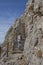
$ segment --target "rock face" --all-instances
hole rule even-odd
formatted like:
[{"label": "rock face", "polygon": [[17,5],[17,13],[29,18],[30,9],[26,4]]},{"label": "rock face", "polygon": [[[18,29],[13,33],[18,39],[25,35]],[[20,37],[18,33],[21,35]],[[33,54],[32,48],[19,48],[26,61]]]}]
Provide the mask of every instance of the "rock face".
[{"label": "rock face", "polygon": [[[8,31],[6,35],[5,40],[2,46],[2,49],[4,53],[7,43],[9,43],[9,48],[8,46],[9,50],[9,58],[8,56],[9,61],[8,63],[8,60],[6,61],[4,65],[43,65],[43,0],[28,0],[28,4],[27,2],[26,7],[24,14],[23,15],[22,14],[20,18],[16,20],[15,24],[11,26],[11,27]],[[19,47],[18,46],[19,42],[18,44],[18,35],[21,35],[19,37],[20,43],[21,43]],[[2,60],[3,58],[4,60],[3,56],[2,59],[0,60],[0,64],[3,65],[1,64]],[[10,53],[13,51],[13,54]],[[5,57],[6,57],[6,53],[4,56]],[[9,59],[10,56],[11,59]],[[18,54],[15,54],[16,53]]]}]

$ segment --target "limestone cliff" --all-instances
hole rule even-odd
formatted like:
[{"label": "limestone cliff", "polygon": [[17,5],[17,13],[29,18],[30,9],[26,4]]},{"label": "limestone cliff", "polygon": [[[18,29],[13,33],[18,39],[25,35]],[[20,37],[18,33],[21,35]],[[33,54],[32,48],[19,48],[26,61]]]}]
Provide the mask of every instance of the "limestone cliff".
[{"label": "limestone cliff", "polygon": [[[12,25],[10,29],[9,29],[7,33],[2,47],[2,52],[3,50],[2,55],[3,56],[3,53],[7,47],[6,45],[9,44],[9,45],[8,49],[9,47],[8,52],[9,54],[7,58],[6,56],[6,52],[4,56],[4,57],[1,58],[0,63],[0,65],[4,64],[5,65],[43,65],[43,0],[28,0],[27,5],[26,3],[26,8],[24,12],[25,13],[21,15],[21,17],[16,20],[14,25]],[[21,37],[21,46],[19,49],[18,45],[18,41],[17,38],[18,40],[18,35],[22,36]]]}]

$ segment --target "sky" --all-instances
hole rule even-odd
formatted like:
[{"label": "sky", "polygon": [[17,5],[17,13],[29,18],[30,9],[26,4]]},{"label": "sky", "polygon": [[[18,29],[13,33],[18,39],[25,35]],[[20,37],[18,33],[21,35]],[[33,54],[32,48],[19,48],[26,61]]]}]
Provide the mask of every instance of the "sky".
[{"label": "sky", "polygon": [[24,11],[26,7],[26,2],[29,0],[0,0],[0,44],[3,43],[6,33],[11,25],[13,24],[16,19],[16,18],[20,17],[20,16]]}]

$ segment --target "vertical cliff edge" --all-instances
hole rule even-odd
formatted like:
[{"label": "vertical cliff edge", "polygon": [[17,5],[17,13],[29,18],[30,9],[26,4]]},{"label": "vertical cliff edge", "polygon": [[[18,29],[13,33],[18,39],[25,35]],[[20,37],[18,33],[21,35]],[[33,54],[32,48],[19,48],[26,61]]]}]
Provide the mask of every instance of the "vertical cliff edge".
[{"label": "vertical cliff edge", "polygon": [[22,17],[20,17],[17,19],[16,19],[15,23],[11,26],[7,33],[5,37],[5,39],[2,45],[2,48],[0,54],[0,65],[43,65],[43,0],[28,0],[28,2],[26,4],[26,10],[25,8],[24,13],[20,16]]}]

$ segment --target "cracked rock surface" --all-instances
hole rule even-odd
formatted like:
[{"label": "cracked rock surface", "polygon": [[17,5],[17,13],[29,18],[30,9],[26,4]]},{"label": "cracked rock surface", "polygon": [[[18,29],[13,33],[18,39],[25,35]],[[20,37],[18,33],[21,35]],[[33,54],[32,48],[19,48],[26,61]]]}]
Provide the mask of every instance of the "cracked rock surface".
[{"label": "cracked rock surface", "polygon": [[[7,41],[12,42],[12,39],[14,39],[13,36],[14,33],[13,30],[14,32],[13,28],[17,27],[19,24],[19,22],[25,23],[25,32],[26,38],[24,44],[24,48],[22,53],[18,53],[14,54],[9,53],[9,57],[6,57],[6,52],[3,58],[2,56],[0,60],[0,65],[43,65],[43,0],[28,0],[27,5],[26,3],[26,8],[24,14],[21,15],[20,19],[17,19],[14,25],[12,25],[12,26],[8,32],[6,36],[6,37],[5,41],[6,41],[6,39],[10,37],[11,38]],[[7,50],[5,50],[6,46],[6,43],[4,42],[2,46],[4,46],[5,46],[5,47],[3,47],[3,51],[5,52]],[[10,49],[10,51],[11,51],[11,50]],[[3,56],[3,53],[2,54]]]}]

